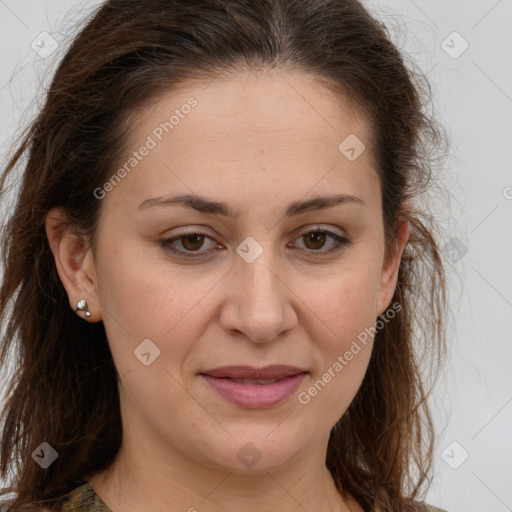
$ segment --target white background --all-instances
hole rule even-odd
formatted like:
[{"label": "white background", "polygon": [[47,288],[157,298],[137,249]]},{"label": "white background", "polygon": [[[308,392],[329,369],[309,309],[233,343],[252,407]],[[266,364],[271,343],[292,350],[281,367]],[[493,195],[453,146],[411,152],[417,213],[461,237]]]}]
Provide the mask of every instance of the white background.
[{"label": "white background", "polygon": [[[453,155],[442,178],[442,185],[451,192],[449,198],[434,204],[447,234],[443,244],[456,237],[468,252],[458,261],[445,260],[450,276],[451,300],[454,323],[450,343],[450,358],[434,398],[436,424],[439,430],[435,478],[425,500],[453,512],[512,511],[512,342],[510,334],[512,321],[512,174],[509,154],[512,143],[512,0],[427,0],[385,0],[366,3],[388,27],[399,47],[407,52],[427,75],[433,87],[435,113],[450,133]],[[75,3],[68,0],[0,0],[0,157],[3,163],[23,121],[29,121],[37,106],[34,101],[48,82],[58,54],[73,22],[82,18],[97,1]],[[60,45],[56,53],[44,60],[30,46],[44,30],[49,32]],[[465,52],[453,58],[462,47],[465,40],[469,46]],[[466,451],[469,457],[456,469],[452,468],[461,462]]]}]

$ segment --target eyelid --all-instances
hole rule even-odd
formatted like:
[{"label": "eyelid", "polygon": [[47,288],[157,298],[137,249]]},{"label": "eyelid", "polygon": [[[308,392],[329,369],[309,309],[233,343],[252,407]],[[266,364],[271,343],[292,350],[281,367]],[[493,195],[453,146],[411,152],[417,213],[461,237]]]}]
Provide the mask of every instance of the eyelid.
[{"label": "eyelid", "polygon": [[[342,233],[334,232],[335,227],[324,224],[304,224],[294,231],[291,236],[297,238],[298,236],[305,235],[311,232],[323,231],[332,233],[338,236],[348,238],[348,234]],[[177,238],[191,234],[199,234],[207,236],[214,239],[216,235],[212,234],[208,229],[199,225],[185,228],[177,234],[173,234],[165,237],[165,239]],[[180,229],[179,227],[174,229]]]},{"label": "eyelid", "polygon": [[328,225],[324,224],[305,224],[296,229],[292,236],[296,237],[305,235],[311,232],[329,232],[341,237],[347,237],[347,235],[343,233],[336,232],[335,229],[340,229],[333,226]]}]

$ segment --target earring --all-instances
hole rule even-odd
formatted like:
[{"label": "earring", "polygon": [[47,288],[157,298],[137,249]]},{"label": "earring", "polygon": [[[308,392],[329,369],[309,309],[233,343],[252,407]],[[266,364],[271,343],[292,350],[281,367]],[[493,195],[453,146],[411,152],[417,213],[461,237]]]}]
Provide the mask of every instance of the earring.
[{"label": "earring", "polygon": [[88,305],[86,299],[82,299],[78,301],[77,306],[75,310],[75,312],[81,311],[85,312],[85,316],[90,318],[91,314],[88,310]]}]

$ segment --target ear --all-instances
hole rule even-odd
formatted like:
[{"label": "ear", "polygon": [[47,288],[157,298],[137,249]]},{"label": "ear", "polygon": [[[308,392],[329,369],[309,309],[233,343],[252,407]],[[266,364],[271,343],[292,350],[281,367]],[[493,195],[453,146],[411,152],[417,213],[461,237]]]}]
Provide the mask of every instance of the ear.
[{"label": "ear", "polygon": [[400,222],[396,235],[391,244],[387,260],[383,265],[380,287],[377,300],[377,308],[378,316],[384,313],[389,306],[396,288],[401,258],[409,236],[409,223],[406,219]]},{"label": "ear", "polygon": [[67,292],[70,305],[73,311],[76,309],[78,301],[86,299],[90,316],[86,317],[84,312],[76,312],[80,317],[92,322],[96,322],[101,320],[95,266],[92,251],[88,241],[77,236],[69,222],[68,214],[64,208],[58,207],[49,211],[46,217],[46,231],[50,247],[54,257],[57,271],[61,281]]}]

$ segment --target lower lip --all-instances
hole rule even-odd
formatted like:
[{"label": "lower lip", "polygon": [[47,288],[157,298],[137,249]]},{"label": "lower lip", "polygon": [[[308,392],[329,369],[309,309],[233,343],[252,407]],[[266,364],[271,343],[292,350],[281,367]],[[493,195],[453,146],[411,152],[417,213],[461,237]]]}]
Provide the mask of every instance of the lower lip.
[{"label": "lower lip", "polygon": [[230,402],[242,407],[250,409],[267,408],[277,405],[293,394],[297,389],[305,377],[306,373],[300,373],[269,384],[256,384],[238,383],[228,378],[213,377],[208,375],[200,374],[217,392]]}]

